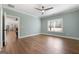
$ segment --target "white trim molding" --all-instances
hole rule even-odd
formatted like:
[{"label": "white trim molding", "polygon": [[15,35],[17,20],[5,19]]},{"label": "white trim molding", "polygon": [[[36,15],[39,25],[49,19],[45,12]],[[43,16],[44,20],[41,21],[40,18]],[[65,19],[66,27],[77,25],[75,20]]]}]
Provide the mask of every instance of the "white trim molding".
[{"label": "white trim molding", "polygon": [[11,17],[18,18],[18,36],[20,39],[20,17],[7,14],[6,17]]},{"label": "white trim molding", "polygon": [[20,36],[20,39],[33,36],[40,35],[40,33],[36,33],[38,34],[32,34],[24,36]]},{"label": "white trim molding", "polygon": [[3,48],[3,42],[2,38],[3,40],[2,34],[3,36],[3,31],[2,33],[3,27],[2,29],[3,25],[2,27],[3,21],[3,9],[1,5],[1,12],[0,10],[1,14],[1,21],[0,19],[1,23],[1,29],[0,27],[1,33],[0,32],[1,36],[0,40],[1,38],[0,44],[0,48]]},{"label": "white trim molding", "polygon": [[53,36],[59,37],[72,39],[77,40],[79,40],[79,38],[75,37],[66,36],[58,35],[51,34],[43,33],[38,33],[36,34],[27,35],[25,36],[21,36],[20,39],[33,36],[40,35],[40,34]]},{"label": "white trim molding", "polygon": [[59,37],[66,38],[77,40],[79,40],[79,38],[75,37],[68,36],[58,35],[50,34],[44,33],[42,33],[40,34],[47,35]]}]

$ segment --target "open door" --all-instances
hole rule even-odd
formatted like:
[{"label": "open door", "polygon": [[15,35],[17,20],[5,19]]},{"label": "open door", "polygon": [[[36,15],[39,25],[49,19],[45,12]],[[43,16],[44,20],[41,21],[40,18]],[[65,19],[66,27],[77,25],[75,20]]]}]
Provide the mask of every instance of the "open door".
[{"label": "open door", "polygon": [[0,37],[1,35],[0,40],[0,48],[4,48],[2,47],[5,46],[5,33],[4,35],[5,31],[4,28],[5,28],[4,24],[5,25],[4,21],[5,23],[5,17],[3,16],[5,16],[3,12],[3,8],[2,7],[0,12],[2,13],[0,13],[1,17],[0,22]]},{"label": "open door", "polygon": [[1,33],[1,42],[0,46],[2,49],[5,45],[5,29],[4,31],[5,27],[5,22],[4,24],[5,20],[5,16],[3,12],[3,8],[1,8],[1,28],[0,33],[1,31],[0,35]]},{"label": "open door", "polygon": [[2,16],[2,45],[4,48],[5,44],[5,30],[6,32],[5,27],[5,21],[6,13],[3,13]]},{"label": "open door", "polygon": [[4,16],[3,21],[3,38],[4,36],[3,42],[3,46],[7,45],[6,44],[6,33],[7,29],[6,31],[6,24],[5,26],[6,22],[7,15],[5,11],[4,13],[4,14],[3,18]]}]

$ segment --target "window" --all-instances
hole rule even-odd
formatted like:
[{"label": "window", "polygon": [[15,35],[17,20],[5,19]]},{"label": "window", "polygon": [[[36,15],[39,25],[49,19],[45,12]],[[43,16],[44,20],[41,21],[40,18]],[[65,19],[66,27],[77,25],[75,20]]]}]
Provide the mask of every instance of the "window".
[{"label": "window", "polygon": [[57,19],[51,20],[48,21],[48,31],[58,32],[62,32],[63,30],[63,19],[61,18]]}]

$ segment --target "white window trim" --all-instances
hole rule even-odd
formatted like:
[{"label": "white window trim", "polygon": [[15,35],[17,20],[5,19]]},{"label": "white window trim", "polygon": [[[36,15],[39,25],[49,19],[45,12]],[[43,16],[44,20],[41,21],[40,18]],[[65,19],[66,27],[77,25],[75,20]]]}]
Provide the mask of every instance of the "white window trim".
[{"label": "white window trim", "polygon": [[50,20],[48,20],[47,23],[47,32],[55,32],[60,33],[64,33],[64,25],[63,18],[57,18],[52,20],[55,20],[62,19],[62,26],[63,30],[61,31],[49,31],[48,28],[48,21],[52,21]]}]

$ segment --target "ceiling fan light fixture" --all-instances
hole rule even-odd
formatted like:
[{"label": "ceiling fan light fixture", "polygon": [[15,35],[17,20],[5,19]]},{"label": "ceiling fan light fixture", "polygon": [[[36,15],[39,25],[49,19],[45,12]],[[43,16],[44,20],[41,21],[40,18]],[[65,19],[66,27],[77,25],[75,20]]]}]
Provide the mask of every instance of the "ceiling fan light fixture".
[{"label": "ceiling fan light fixture", "polygon": [[45,13],[45,10],[43,10],[41,11],[42,15]]},{"label": "ceiling fan light fixture", "polygon": [[42,10],[43,13],[46,11]]},{"label": "ceiling fan light fixture", "polygon": [[46,9],[43,5],[42,8],[43,9],[38,8],[34,8],[36,9],[40,11],[41,11],[42,15],[46,12],[44,11],[47,11],[51,9],[53,9],[53,7],[47,8]]}]

